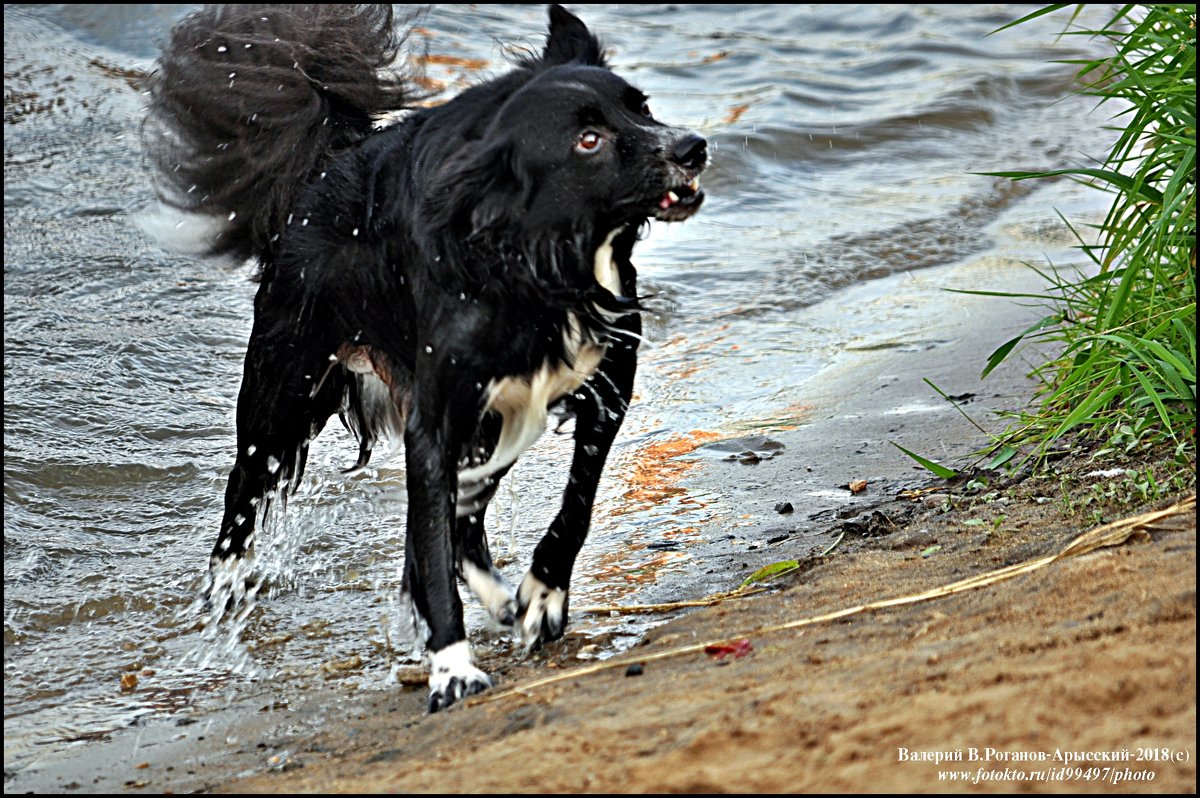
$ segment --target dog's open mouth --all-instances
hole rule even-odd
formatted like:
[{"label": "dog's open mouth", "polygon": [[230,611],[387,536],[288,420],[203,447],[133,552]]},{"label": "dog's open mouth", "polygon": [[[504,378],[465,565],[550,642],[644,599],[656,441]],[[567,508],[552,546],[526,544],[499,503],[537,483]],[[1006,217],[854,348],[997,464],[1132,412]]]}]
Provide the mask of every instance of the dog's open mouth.
[{"label": "dog's open mouth", "polygon": [[705,196],[697,177],[692,178],[688,183],[677,186],[667,191],[659,200],[655,213],[655,218],[661,221],[671,222],[682,221],[694,215],[701,205]]}]

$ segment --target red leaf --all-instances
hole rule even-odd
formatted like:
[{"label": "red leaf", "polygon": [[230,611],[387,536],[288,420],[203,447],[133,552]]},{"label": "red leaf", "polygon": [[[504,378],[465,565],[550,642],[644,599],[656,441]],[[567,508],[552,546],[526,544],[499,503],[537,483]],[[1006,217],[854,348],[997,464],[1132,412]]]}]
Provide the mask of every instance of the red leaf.
[{"label": "red leaf", "polygon": [[748,654],[752,651],[752,647],[751,642],[747,639],[741,639],[730,643],[712,645],[706,646],[705,652],[711,656],[719,660],[723,659],[727,656],[732,655],[737,659]]}]

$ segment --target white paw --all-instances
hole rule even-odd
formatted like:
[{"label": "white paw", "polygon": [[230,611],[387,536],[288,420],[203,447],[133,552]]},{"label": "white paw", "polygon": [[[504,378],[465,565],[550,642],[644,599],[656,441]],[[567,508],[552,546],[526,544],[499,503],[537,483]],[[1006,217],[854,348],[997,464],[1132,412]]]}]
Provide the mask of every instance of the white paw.
[{"label": "white paw", "polygon": [[460,573],[470,589],[495,621],[504,626],[513,626],[516,621],[518,607],[514,590],[495,569],[485,570],[464,559],[460,564]]},{"label": "white paw", "polygon": [[469,643],[463,639],[431,655],[431,668],[429,680],[430,690],[428,709],[432,713],[449,707],[461,699],[484,691],[492,686],[492,682],[488,675],[474,666]]},{"label": "white paw", "polygon": [[518,596],[521,618],[520,630],[522,643],[527,653],[543,643],[561,638],[566,625],[568,606],[568,593],[565,589],[549,587],[531,573],[527,573],[520,585]]}]

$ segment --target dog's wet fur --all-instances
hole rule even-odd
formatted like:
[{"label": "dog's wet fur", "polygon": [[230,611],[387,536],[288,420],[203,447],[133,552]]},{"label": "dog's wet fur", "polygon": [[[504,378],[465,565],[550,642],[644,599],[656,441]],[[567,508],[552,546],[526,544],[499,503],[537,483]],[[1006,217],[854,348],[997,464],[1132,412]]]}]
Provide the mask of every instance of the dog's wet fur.
[{"label": "dog's wet fur", "polygon": [[[400,437],[404,445],[408,500],[404,586],[427,630],[431,664],[429,710],[437,711],[492,684],[473,663],[456,582],[464,581],[499,623],[515,626],[526,649],[563,636],[572,566],[587,534],[598,480],[631,396],[641,325],[632,250],[648,220],[681,221],[694,214],[705,198],[697,180],[708,162],[705,139],[655,120],[643,94],[608,68],[603,48],[581,20],[553,5],[545,51],[519,58],[508,73],[469,89],[443,104],[424,107],[419,90],[393,66],[405,37],[389,6],[228,6],[207,7],[178,23],[153,78],[146,138],[162,207],[188,220],[186,245],[201,254],[257,259],[259,286],[237,408],[237,451],[209,569],[214,572],[246,557],[272,499],[298,484],[311,442],[335,412],[358,439],[360,468],[381,438]],[[483,516],[499,480],[545,427],[549,408],[575,416],[574,454],[561,509],[533,554],[530,569],[515,591],[495,569],[487,545]],[[380,116],[399,111],[399,120],[381,127]]]}]

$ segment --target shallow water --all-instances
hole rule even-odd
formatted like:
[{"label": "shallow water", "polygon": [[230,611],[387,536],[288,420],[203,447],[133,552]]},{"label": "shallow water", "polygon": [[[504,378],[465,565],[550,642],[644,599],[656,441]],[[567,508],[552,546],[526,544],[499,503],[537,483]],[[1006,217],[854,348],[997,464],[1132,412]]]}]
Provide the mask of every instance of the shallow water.
[{"label": "shallow water", "polygon": [[[404,478],[395,461],[347,479],[338,471],[355,460],[355,448],[334,422],[317,442],[304,484],[281,523],[259,545],[273,587],[240,634],[199,632],[194,601],[215,533],[234,440],[234,406],[254,295],[247,268],[165,254],[131,223],[148,192],[137,142],[141,100],[136,85],[181,6],[44,5],[5,9],[5,437],[4,598],[5,769],[29,762],[38,743],[86,738],[147,712],[168,712],[232,689],[243,678],[303,679],[336,673],[348,683],[385,687],[393,664],[412,662],[396,594],[403,548]],[[1053,213],[1094,220],[1098,198],[1070,182],[1013,185],[975,172],[1065,166],[1104,152],[1108,114],[1070,92],[1072,69],[1049,61],[1078,55],[1083,40],[1055,41],[1064,20],[1044,21],[988,36],[1015,12],[1008,6],[591,6],[580,12],[613,52],[613,66],[648,93],[658,118],[697,129],[711,141],[705,210],[686,225],[657,226],[636,253],[644,288],[655,295],[635,401],[602,487],[591,541],[576,571],[573,606],[629,600],[648,581],[686,583],[687,553],[663,542],[699,533],[718,498],[672,492],[676,471],[646,469],[696,430],[722,435],[795,426],[808,378],[844,343],[795,324],[794,313],[849,286],[889,274],[978,258],[1071,259]],[[541,6],[435,7],[420,19],[413,42],[433,55],[428,74],[450,91],[506,67],[500,42],[537,47],[545,21]],[[491,523],[493,547],[514,583],[554,510],[568,460],[568,440],[548,434],[530,451],[496,501]],[[637,625],[577,617],[575,629],[633,639]],[[118,681],[125,672],[142,672],[142,690],[122,697]],[[485,634],[482,612],[472,610],[472,634]],[[997,236],[999,229],[1032,231],[1026,237]]]}]

